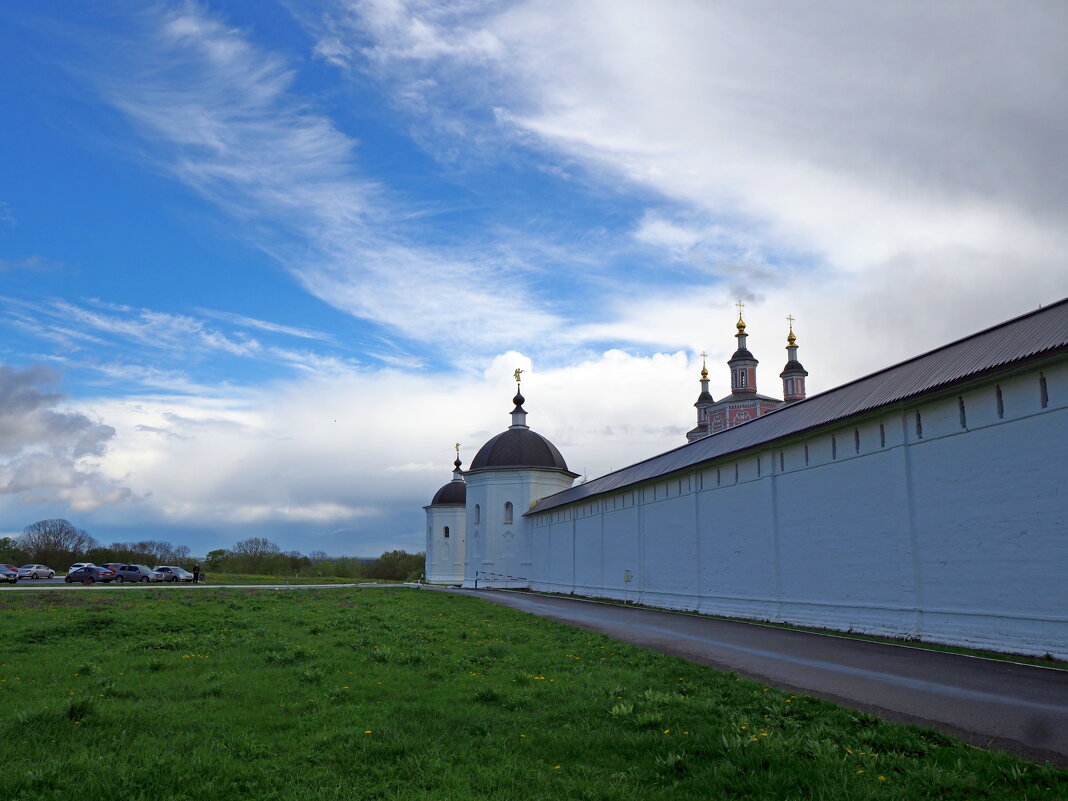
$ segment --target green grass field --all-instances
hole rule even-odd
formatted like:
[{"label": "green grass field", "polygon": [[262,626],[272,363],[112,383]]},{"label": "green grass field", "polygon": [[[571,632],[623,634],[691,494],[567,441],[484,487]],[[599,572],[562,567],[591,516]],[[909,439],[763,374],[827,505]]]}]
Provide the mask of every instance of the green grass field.
[{"label": "green grass field", "polygon": [[734,676],[463,596],[406,589],[214,590],[210,588],[119,593],[92,589],[4,593],[0,598],[4,648],[0,660],[0,780],[5,796],[20,799],[167,799],[217,797],[239,799],[865,799],[1066,799],[1068,773],[964,745],[943,735],[886,722],[812,698],[792,695]]}]

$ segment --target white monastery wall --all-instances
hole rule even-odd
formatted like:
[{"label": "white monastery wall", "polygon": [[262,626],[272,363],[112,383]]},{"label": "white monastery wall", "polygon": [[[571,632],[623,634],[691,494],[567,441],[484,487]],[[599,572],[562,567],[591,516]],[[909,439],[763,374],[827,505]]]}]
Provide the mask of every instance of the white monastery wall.
[{"label": "white monastery wall", "polygon": [[[1068,466],[1068,364],[1063,363],[979,382],[962,391],[912,403],[704,466],[529,517],[535,561],[532,589],[623,599],[658,606],[935,641],[1068,658]],[[1046,378],[1047,402],[1043,407],[1039,378]]]}]

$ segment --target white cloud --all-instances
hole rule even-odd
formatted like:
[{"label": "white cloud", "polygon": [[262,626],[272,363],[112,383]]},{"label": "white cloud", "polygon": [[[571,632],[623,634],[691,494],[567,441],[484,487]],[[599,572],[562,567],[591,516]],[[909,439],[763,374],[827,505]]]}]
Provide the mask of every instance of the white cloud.
[{"label": "white cloud", "polygon": [[[539,147],[546,162],[582,165],[586,181],[625,195],[649,191],[648,210],[633,232],[635,242],[661,249],[707,287],[721,281],[731,295],[777,303],[807,320],[813,334],[833,318],[837,348],[850,366],[880,367],[885,335],[872,324],[902,313],[893,336],[907,354],[1068,294],[1068,275],[1059,259],[1068,243],[1062,220],[1068,212],[1068,167],[1061,144],[1068,136],[1068,108],[1059,98],[1060,78],[1068,64],[1060,33],[1068,22],[1066,9],[1049,4],[1009,10],[996,2],[968,9],[939,3],[916,9],[844,2],[780,9],[772,16],[760,7],[719,3],[532,0],[504,5],[446,5],[435,10],[420,2],[338,3],[333,26],[372,55],[364,67],[400,96],[424,87],[410,112],[441,130],[468,130],[479,119],[471,104],[492,107],[499,129],[479,131],[478,148],[487,137],[509,138],[514,148]],[[676,303],[632,304],[623,286],[608,292],[607,304],[621,313],[571,330],[572,339],[609,334],[623,341],[678,342],[663,330],[678,324],[689,300],[676,290]],[[464,47],[418,46],[446,40],[457,31],[482,31],[499,44],[491,59]],[[877,343],[866,355],[852,343]],[[923,317],[923,329],[899,321]]]},{"label": "white cloud", "polygon": [[58,375],[46,368],[34,367],[21,371],[0,365],[0,494],[13,496],[22,504],[61,504],[74,511],[87,511],[129,499],[132,493],[119,481],[110,481],[98,471],[97,460],[106,458],[106,448],[116,432],[112,427],[92,420],[86,415],[57,408],[64,397],[57,392]]}]

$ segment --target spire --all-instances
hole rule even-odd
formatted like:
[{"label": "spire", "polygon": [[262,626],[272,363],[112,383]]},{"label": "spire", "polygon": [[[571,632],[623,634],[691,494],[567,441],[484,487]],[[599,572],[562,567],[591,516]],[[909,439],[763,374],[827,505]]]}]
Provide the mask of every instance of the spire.
[{"label": "spire", "polygon": [[713,404],[714,400],[710,393],[708,388],[709,382],[707,367],[707,353],[702,351],[701,355],[702,359],[702,367],[700,377],[701,392],[694,406],[698,408],[698,422],[700,426],[705,424],[704,416],[700,413],[702,408]]},{"label": "spire", "polygon": [[797,351],[798,347],[792,325],[795,320],[792,314],[786,318],[789,324],[786,349],[788,353],[788,360],[784,369],[780,376],[783,381],[783,396],[786,404],[806,398],[805,379],[808,373],[797,359]]},{"label": "spire", "polygon": [[462,478],[461,461],[459,457],[460,443],[456,442],[455,444],[456,458],[454,462],[453,480],[463,480]]},{"label": "spire", "polygon": [[510,428],[514,429],[521,428],[525,429],[529,428],[526,423],[526,412],[523,408],[523,404],[525,400],[520,390],[521,376],[524,371],[518,367],[513,374],[517,384],[517,389],[516,394],[513,399],[514,407],[511,413],[512,421]]}]

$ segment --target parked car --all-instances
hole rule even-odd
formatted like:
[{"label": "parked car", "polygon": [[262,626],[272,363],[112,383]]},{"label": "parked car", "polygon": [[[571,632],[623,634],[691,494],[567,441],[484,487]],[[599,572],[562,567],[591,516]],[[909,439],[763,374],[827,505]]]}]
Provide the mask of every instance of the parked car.
[{"label": "parked car", "polygon": [[111,563],[105,563],[101,566],[110,570],[117,575],[118,574],[118,570],[122,567],[122,563],[115,562]]},{"label": "parked car", "polygon": [[94,563],[88,562],[76,562],[69,567],[67,572],[68,574],[76,570],[80,569],[84,567],[96,567]]},{"label": "parked car", "polygon": [[147,582],[162,581],[165,575],[155,571],[149,566],[138,564],[123,564],[118,567],[116,579],[119,583],[128,582]]},{"label": "parked car", "polygon": [[193,574],[177,566],[158,566],[154,569],[159,573],[163,574],[165,581],[176,582],[180,581],[185,582],[193,582]]},{"label": "parked car", "polygon": [[108,569],[91,565],[87,565],[72,571],[68,572],[64,579],[66,583],[77,583],[90,584],[98,582],[107,583],[111,582],[114,578],[114,574]]},{"label": "parked car", "polygon": [[56,573],[47,566],[39,564],[31,564],[20,567],[18,571],[20,578],[29,578],[33,579],[44,578],[53,579]]},{"label": "parked car", "polygon": [[5,564],[0,564],[0,580],[8,581],[10,583],[17,583],[20,577],[18,568],[13,568]]}]

